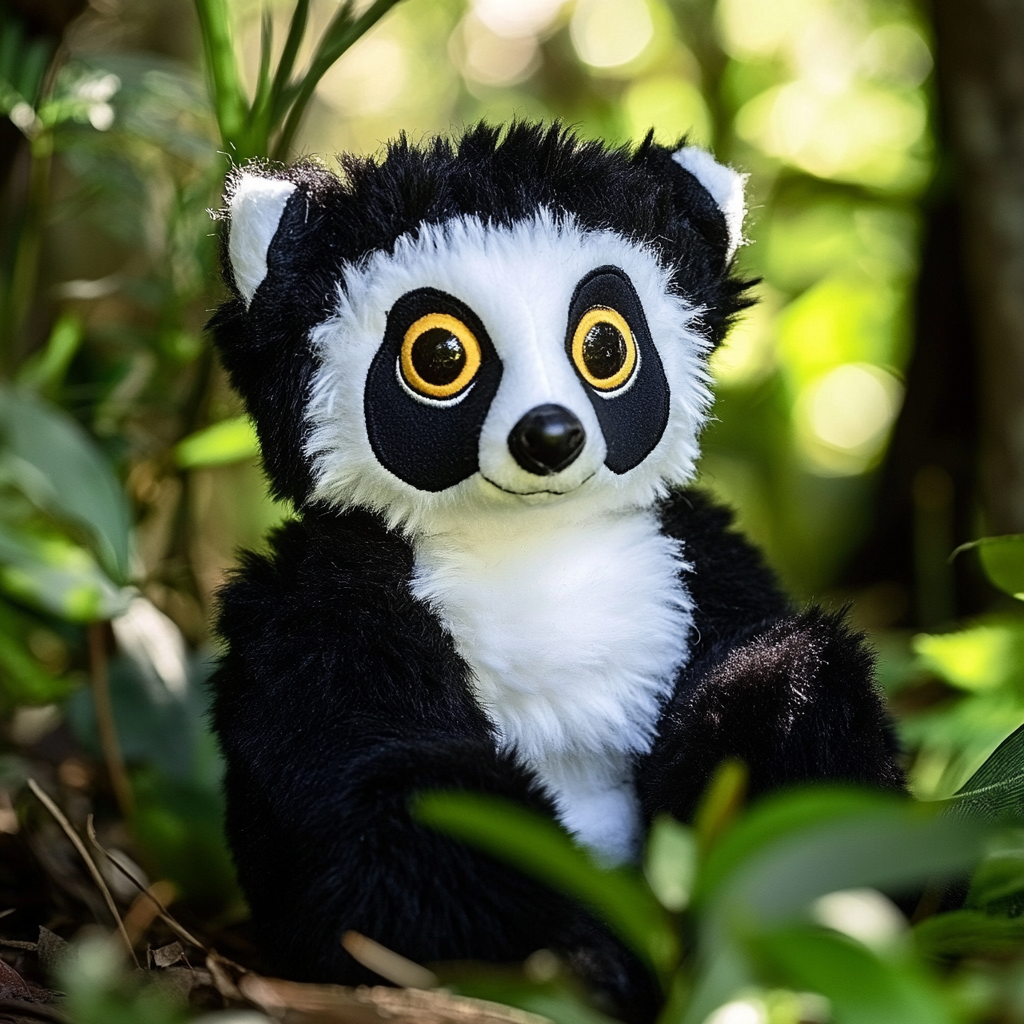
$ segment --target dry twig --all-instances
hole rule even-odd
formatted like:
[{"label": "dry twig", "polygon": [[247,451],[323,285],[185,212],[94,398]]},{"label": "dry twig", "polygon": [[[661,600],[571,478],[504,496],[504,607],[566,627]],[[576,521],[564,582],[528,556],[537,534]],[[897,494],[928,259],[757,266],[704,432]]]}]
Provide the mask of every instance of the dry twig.
[{"label": "dry twig", "polygon": [[32,791],[47,809],[64,831],[85,863],[97,887],[103,896],[109,910],[115,921],[128,953],[137,968],[141,966],[136,956],[113,898],[100,872],[81,839],[61,810],[33,778],[29,778],[27,782]]},{"label": "dry twig", "polygon": [[341,945],[356,961],[392,983],[405,988],[430,989],[437,987],[438,980],[435,974],[417,963],[406,958],[375,941],[355,931],[348,931],[342,936]]},{"label": "dry twig", "polygon": [[127,879],[138,889],[139,893],[154,905],[159,916],[179,938],[201,950],[208,956],[212,955],[217,956],[215,952],[209,949],[182,926],[172,917],[158,898],[137,879],[108,851],[98,842],[93,821],[93,816],[89,815],[87,822],[87,834],[92,845],[99,852]]}]

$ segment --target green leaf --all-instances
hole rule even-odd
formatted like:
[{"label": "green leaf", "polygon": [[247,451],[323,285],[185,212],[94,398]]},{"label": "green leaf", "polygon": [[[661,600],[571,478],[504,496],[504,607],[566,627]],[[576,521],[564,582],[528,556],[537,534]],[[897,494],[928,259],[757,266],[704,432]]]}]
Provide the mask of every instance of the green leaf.
[{"label": "green leaf", "polygon": [[696,869],[697,845],[693,830],[681,824],[666,814],[655,820],[649,834],[644,867],[644,872],[651,890],[666,909],[675,912],[682,911],[688,905]]},{"label": "green leaf", "polygon": [[775,977],[778,983],[793,989],[818,993],[826,997],[831,1005],[831,1019],[837,1024],[946,1024],[955,1020],[954,1014],[935,984],[914,963],[891,958],[882,959],[861,944],[834,932],[803,926],[799,926],[763,934],[752,940],[751,945],[758,959]]},{"label": "green leaf", "polygon": [[128,592],[115,584],[102,570],[88,551],[59,535],[42,536],[22,531],[17,533],[0,523],[0,588],[17,600],[71,622],[85,623],[111,618],[123,613],[127,608]]},{"label": "green leaf", "polygon": [[1024,623],[1010,619],[992,619],[951,633],[914,636],[911,646],[917,657],[917,667],[934,673],[952,685],[967,691],[994,690],[1019,683],[1024,677]]},{"label": "green leaf", "polygon": [[1024,533],[994,537],[983,538],[961,546],[955,551],[954,555],[966,550],[977,549],[982,567],[989,580],[998,588],[1020,600],[1024,600]]},{"label": "green leaf", "polygon": [[590,906],[639,955],[663,976],[675,966],[680,950],[672,921],[637,874],[624,868],[602,867],[557,824],[523,807],[500,798],[465,792],[432,792],[419,795],[414,802],[414,815],[422,822],[465,841],[513,865]]},{"label": "green leaf", "polygon": [[778,794],[759,803],[733,826],[711,852],[698,875],[694,894],[696,899],[705,900],[714,895],[729,877],[761,850],[796,832],[853,814],[877,808],[880,802],[887,806],[890,802],[887,798],[860,790],[838,789],[823,786],[789,793]]},{"label": "green leaf", "polygon": [[252,458],[259,454],[259,443],[251,420],[246,416],[240,416],[210,426],[191,435],[180,442],[175,449],[175,457],[179,466],[190,469],[228,464]]},{"label": "green leaf", "polygon": [[5,696],[13,705],[45,705],[64,698],[76,689],[76,684],[66,677],[55,676],[44,668],[25,645],[21,638],[17,616],[8,608],[0,603],[0,679]]},{"label": "green leaf", "polygon": [[994,821],[1010,818],[1024,818],[1024,724],[1005,739],[985,762],[954,796],[944,802],[948,815],[955,818]]},{"label": "green leaf", "polygon": [[738,915],[751,920],[777,921],[798,916],[812,901],[833,891],[860,888],[900,891],[938,877],[950,877],[975,865],[983,853],[988,831],[976,824],[936,815],[931,808],[893,802],[809,826],[764,847],[729,878],[716,899],[714,915],[725,923]]},{"label": "green leaf", "polygon": [[695,815],[694,826],[701,856],[705,856],[740,813],[747,792],[748,772],[746,765],[736,759],[726,759],[717,768],[703,794]]},{"label": "green leaf", "polygon": [[46,346],[40,353],[25,362],[18,374],[17,380],[18,384],[51,398],[63,381],[71,361],[81,344],[84,332],[81,318],[73,314],[64,314],[55,323]]},{"label": "green leaf", "polygon": [[24,391],[0,387],[0,442],[5,443],[8,456],[31,467],[35,491],[27,496],[45,511],[84,526],[93,539],[100,562],[113,579],[124,582],[129,574],[130,513],[123,491],[108,463],[93,441],[76,422],[60,410]]},{"label": "green leaf", "polygon": [[913,929],[914,942],[919,952],[927,957],[996,956],[1018,953],[1024,946],[1024,917],[1008,918],[986,914],[975,910],[960,910],[936,915],[923,921]]}]

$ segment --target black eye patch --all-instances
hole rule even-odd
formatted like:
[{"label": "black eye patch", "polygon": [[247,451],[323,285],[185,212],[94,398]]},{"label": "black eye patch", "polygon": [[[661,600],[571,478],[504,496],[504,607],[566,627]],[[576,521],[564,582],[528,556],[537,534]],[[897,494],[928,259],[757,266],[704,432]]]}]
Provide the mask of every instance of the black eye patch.
[{"label": "black eye patch", "polygon": [[577,286],[570,304],[566,340],[566,354],[573,361],[572,346],[577,327],[589,310],[602,307],[615,311],[627,322],[637,348],[638,367],[626,387],[604,393],[589,382],[577,365],[576,370],[590,399],[604,435],[607,451],[605,463],[612,472],[621,475],[639,465],[660,441],[668,421],[670,392],[661,360],[653,342],[641,302],[627,275],[617,267],[605,266],[592,271]]},{"label": "black eye patch", "polygon": [[[382,465],[405,482],[423,491],[438,492],[458,484],[478,470],[479,437],[490,406],[501,382],[502,366],[482,322],[471,309],[454,297],[436,289],[424,288],[404,294],[388,313],[384,339],[370,366],[364,396],[364,413],[370,445]],[[469,384],[458,392],[456,398],[443,401],[425,395],[418,398],[403,377],[401,365],[403,346],[410,328],[433,313],[456,319],[468,328],[479,344],[479,367]],[[423,344],[416,343],[415,366],[429,383],[445,384],[447,367],[432,365],[447,353],[422,353]],[[422,335],[425,343],[436,341],[429,325]]]}]

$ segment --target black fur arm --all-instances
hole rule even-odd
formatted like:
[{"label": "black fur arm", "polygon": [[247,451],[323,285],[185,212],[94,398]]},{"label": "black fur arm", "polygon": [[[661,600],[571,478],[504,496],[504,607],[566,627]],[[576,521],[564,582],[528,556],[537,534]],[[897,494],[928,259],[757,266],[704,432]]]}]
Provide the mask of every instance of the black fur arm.
[{"label": "black fur arm", "polygon": [[665,508],[665,531],[686,540],[685,555],[694,567],[686,579],[696,608],[694,644],[690,659],[663,714],[653,749],[638,765],[637,786],[646,816],[665,811],[688,821],[716,766],[727,757],[737,757],[748,765],[751,797],[788,784],[817,780],[852,782],[899,790],[904,780],[896,761],[898,746],[882,699],[873,682],[873,659],[862,637],[845,626],[842,614],[827,614],[816,608],[794,615],[757,552],[729,528],[730,516],[697,493],[677,494]]}]

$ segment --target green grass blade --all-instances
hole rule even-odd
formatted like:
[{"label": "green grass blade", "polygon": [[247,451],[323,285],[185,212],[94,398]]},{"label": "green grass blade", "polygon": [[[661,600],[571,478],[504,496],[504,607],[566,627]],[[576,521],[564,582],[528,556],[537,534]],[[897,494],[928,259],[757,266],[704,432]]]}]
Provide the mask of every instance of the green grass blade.
[{"label": "green grass blade", "polygon": [[274,77],[271,101],[271,127],[275,129],[287,110],[287,103],[282,103],[282,99],[287,95],[290,101],[291,92],[288,88],[298,51],[305,33],[309,8],[309,0],[298,0],[292,15],[285,44]]},{"label": "green grass blade", "polygon": [[400,0],[375,0],[357,19],[351,20],[351,8],[348,3],[340,10],[326,30],[309,69],[301,83],[273,152],[274,159],[285,159],[300,126],[309,102],[320,80],[326,72],[344,53]]},{"label": "green grass blade", "polygon": [[243,159],[250,156],[265,156],[269,145],[272,86],[270,72],[273,42],[273,23],[270,11],[264,8],[261,19],[260,57],[256,89],[247,120],[244,142],[239,145],[238,158]]}]

